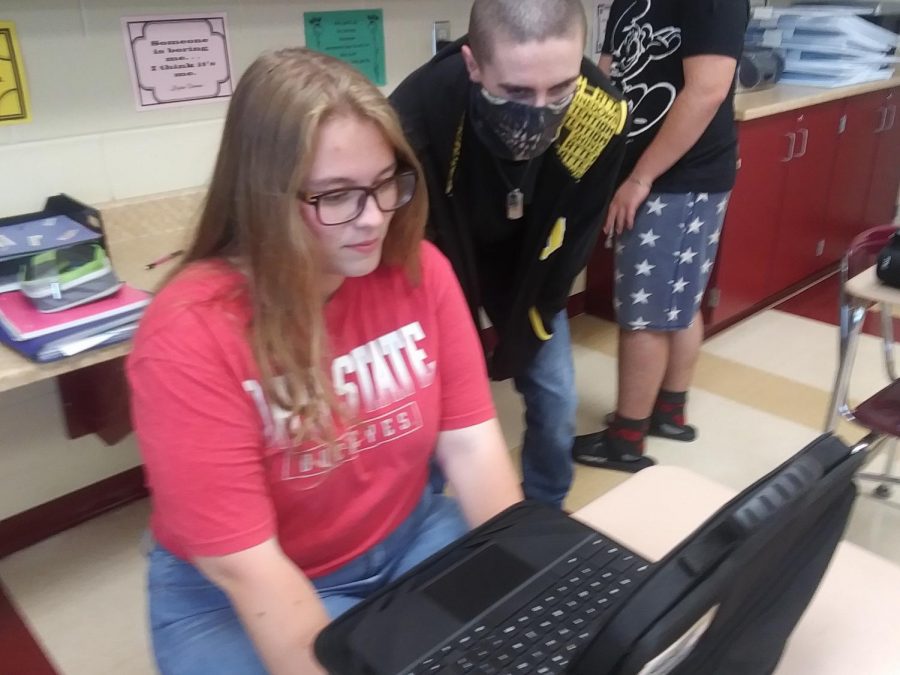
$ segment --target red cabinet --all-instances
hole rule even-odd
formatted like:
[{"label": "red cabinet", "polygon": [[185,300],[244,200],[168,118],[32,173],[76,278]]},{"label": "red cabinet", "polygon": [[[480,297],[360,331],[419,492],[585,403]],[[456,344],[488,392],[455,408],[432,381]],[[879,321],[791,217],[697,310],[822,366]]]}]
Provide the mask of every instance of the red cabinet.
[{"label": "red cabinet", "polygon": [[796,147],[787,163],[787,184],[778,219],[778,228],[767,288],[769,295],[774,295],[814,274],[827,265],[823,257],[825,242],[825,208],[836,148],[843,102],[814,106],[795,115],[795,128],[792,132]]},{"label": "red cabinet", "polygon": [[825,258],[828,263],[838,261],[847,249],[853,237],[865,227],[868,198],[873,178],[876,154],[881,137],[880,130],[885,124],[887,115],[884,103],[885,95],[882,91],[848,99],[843,116],[828,197],[826,216],[826,239]]},{"label": "red cabinet", "polygon": [[778,115],[739,125],[739,165],[737,181],[731,197],[720,244],[717,266],[711,286],[713,293],[707,296],[714,306],[713,310],[716,322],[726,320],[763,301],[768,294],[768,273],[778,227],[778,217],[786,188],[787,160],[791,154],[791,146],[796,147],[796,140],[790,136],[794,127],[794,117],[790,115]]},{"label": "red cabinet", "polygon": [[897,209],[898,185],[900,183],[900,124],[897,120],[897,109],[900,102],[900,88],[896,88],[883,95],[883,114],[876,134],[878,138],[877,149],[864,221],[868,227],[893,222]]},{"label": "red cabinet", "polygon": [[824,257],[825,223],[827,188],[831,175],[842,111],[842,103],[830,103],[790,113],[763,118],[738,125],[740,169],[723,230],[717,266],[705,304],[707,321],[716,324],[745,314],[768,298],[814,274],[827,265]]}]

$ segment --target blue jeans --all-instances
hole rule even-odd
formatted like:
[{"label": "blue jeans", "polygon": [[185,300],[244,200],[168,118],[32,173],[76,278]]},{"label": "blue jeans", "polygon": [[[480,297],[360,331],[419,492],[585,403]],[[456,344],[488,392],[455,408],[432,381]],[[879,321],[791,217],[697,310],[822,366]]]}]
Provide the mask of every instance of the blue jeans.
[{"label": "blue jeans", "polygon": [[522,448],[523,488],[526,497],[560,507],[571,486],[573,475],[571,451],[574,437],[577,402],[569,325],[566,311],[556,315],[547,330],[553,337],[543,344],[527,371],[514,379],[515,388],[523,397],[525,405],[525,429]]},{"label": "blue jeans", "polygon": [[[267,672],[228,598],[220,588],[205,578],[196,567],[156,545],[149,555],[148,591],[152,642],[157,665],[162,675],[263,675]],[[382,542],[334,572],[312,581],[329,615],[335,618],[465,533],[468,528],[455,501],[428,489],[413,513]]]},{"label": "blue jeans", "polygon": [[[552,334],[551,339],[544,343],[530,366],[523,375],[514,378],[515,387],[524,398],[526,426],[522,446],[523,490],[526,498],[561,507],[571,485],[573,477],[573,461],[571,455],[576,426],[577,395],[575,386],[570,334],[567,313],[563,311],[556,315],[547,330]],[[436,494],[444,491],[446,480],[437,462],[432,460],[429,482]]]}]

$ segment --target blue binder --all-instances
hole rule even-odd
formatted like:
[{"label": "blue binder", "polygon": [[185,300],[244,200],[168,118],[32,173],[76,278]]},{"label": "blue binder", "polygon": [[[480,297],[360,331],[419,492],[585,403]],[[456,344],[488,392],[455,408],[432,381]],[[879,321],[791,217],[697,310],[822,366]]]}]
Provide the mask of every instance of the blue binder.
[{"label": "blue binder", "polygon": [[[30,360],[41,363],[49,363],[84,351],[112,345],[128,340],[133,336],[144,308],[142,307],[135,311],[99,320],[95,323],[85,324],[66,330],[21,341],[14,340],[0,324],[0,342],[15,350]],[[83,348],[79,349],[79,343],[84,344]]]}]

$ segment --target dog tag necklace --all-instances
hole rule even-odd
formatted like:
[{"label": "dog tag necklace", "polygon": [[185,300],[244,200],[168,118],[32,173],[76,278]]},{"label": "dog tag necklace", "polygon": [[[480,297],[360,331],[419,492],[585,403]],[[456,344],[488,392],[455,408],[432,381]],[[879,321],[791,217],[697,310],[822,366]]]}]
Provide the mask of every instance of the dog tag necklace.
[{"label": "dog tag necklace", "polygon": [[506,204],[506,212],[508,220],[518,220],[524,218],[524,211],[525,201],[523,192],[519,188],[515,188],[507,193]]},{"label": "dog tag necklace", "polygon": [[494,157],[495,164],[498,172],[502,180],[508,191],[506,195],[506,218],[513,221],[520,220],[524,217],[525,207],[525,195],[521,188],[527,183],[532,162],[531,158],[525,166],[520,186],[513,185],[504,171],[498,159]]}]

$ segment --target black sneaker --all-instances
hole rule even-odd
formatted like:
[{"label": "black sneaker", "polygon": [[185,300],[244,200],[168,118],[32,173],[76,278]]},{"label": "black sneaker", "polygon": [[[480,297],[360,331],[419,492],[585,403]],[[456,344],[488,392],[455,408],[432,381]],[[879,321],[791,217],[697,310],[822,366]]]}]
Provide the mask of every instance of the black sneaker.
[{"label": "black sneaker", "polygon": [[635,473],[656,464],[655,460],[647,456],[630,453],[627,449],[616,447],[618,445],[614,440],[607,437],[605,430],[599,432],[578,436],[574,440],[572,451],[574,461],[584,465],[600,468]]},{"label": "black sneaker", "polygon": [[[691,442],[697,439],[697,428],[690,424],[678,425],[670,421],[651,417],[650,424],[648,430],[648,435],[684,442]],[[615,411],[607,414],[605,420],[608,426],[615,420]]]}]

